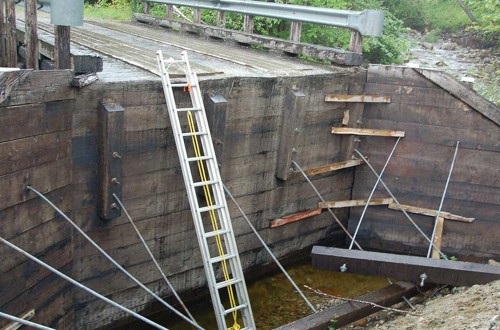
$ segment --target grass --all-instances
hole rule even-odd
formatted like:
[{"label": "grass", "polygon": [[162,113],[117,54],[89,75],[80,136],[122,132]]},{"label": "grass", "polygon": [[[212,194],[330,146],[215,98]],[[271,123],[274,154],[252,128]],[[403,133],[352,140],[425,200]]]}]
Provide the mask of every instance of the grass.
[{"label": "grass", "polygon": [[84,8],[84,16],[87,17],[115,20],[122,21],[127,21],[131,19],[133,13],[131,5],[123,4],[116,5],[112,6],[100,5],[99,4],[91,5],[86,4]]},{"label": "grass", "polygon": [[421,8],[423,14],[426,19],[428,24],[432,30],[436,30],[436,32],[455,32],[471,23],[471,22],[467,16],[460,7],[455,0],[442,0],[438,1],[434,0],[426,0],[427,4]]}]

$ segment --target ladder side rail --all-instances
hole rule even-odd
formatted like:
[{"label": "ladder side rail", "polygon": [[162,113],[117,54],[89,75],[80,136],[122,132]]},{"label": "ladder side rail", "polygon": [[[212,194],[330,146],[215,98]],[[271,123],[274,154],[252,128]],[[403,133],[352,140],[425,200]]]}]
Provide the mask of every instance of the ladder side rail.
[{"label": "ladder side rail", "polygon": [[[170,78],[168,73],[165,69],[163,57],[161,52],[157,52],[157,57],[161,73],[161,77],[168,109],[169,116],[173,131],[174,139],[175,140],[182,173],[190,205],[191,213],[195,221],[194,222],[198,243],[202,252],[202,258],[205,271],[210,292],[212,297],[219,295],[212,283],[215,283],[215,276],[212,267],[208,264],[204,255],[209,255],[209,250],[207,241],[203,238],[204,230],[201,218],[201,214],[197,211],[199,207],[195,192],[192,191],[189,182],[193,182],[192,175],[189,167],[190,165],[187,161],[187,154],[185,144],[182,136],[180,135],[181,127],[180,121],[176,112],[176,106],[173,94],[173,90],[170,85]],[[216,316],[221,315],[220,308],[216,308]],[[218,306],[221,306],[220,299]]]}]

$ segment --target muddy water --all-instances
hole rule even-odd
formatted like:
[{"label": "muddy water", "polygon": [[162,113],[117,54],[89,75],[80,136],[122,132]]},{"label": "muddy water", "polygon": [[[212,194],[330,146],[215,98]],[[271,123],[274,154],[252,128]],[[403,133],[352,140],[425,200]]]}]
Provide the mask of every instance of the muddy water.
[{"label": "muddy water", "polygon": [[[271,329],[293,321],[311,314],[311,310],[298,294],[294,290],[283,274],[280,273],[249,284],[248,288],[256,324],[258,329]],[[313,268],[309,262],[297,265],[288,270],[290,274],[301,289],[306,285],[322,291],[329,294],[344,297],[355,297],[388,285],[384,278],[318,270]],[[217,329],[210,300],[208,298],[203,302],[188,307],[196,319],[205,329]],[[339,303],[340,301],[323,297],[304,289],[304,293],[317,308]],[[186,322],[161,320],[155,319],[169,328],[175,330],[190,329]]]}]

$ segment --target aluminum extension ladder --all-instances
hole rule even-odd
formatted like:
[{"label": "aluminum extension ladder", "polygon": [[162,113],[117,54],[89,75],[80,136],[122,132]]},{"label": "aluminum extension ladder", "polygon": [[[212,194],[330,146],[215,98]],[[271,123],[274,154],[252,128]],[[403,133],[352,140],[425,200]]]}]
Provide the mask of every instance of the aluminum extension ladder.
[{"label": "aluminum extension ladder", "polygon": [[[211,136],[196,73],[192,72],[186,51],[181,52],[181,60],[175,60],[171,58],[164,60],[162,52],[158,50],[157,59],[170,119],[195,227],[213,305],[219,330],[255,329],[255,325],[229,213]],[[186,77],[186,82],[178,83],[172,83],[168,71],[173,66],[181,70]],[[180,108],[176,102],[174,89],[189,94],[189,98],[179,97],[179,103],[183,103]],[[242,327],[239,322],[244,322]]]}]

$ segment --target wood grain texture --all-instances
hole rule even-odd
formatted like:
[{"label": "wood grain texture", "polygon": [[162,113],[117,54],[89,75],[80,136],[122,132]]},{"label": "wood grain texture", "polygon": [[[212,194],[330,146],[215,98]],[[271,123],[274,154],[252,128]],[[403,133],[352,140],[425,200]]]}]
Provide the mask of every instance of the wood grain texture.
[{"label": "wood grain texture", "polygon": [[318,207],[323,209],[328,208],[335,208],[356,207],[365,206],[367,203],[371,206],[376,205],[389,205],[393,202],[393,198],[374,198],[368,203],[368,200],[360,200],[362,199],[356,200],[335,201],[331,201],[324,203],[322,202],[318,204]]},{"label": "wood grain texture", "polygon": [[325,102],[331,102],[354,103],[390,103],[392,99],[388,96],[361,95],[343,95],[327,94],[325,97]]},{"label": "wood grain texture", "polygon": [[405,131],[387,130],[376,129],[360,128],[337,127],[332,127],[331,132],[333,134],[342,134],[347,135],[347,134],[367,136],[375,136],[396,137],[405,137]]},{"label": "wood grain texture", "polygon": [[[425,208],[417,207],[403,204],[399,205],[395,203],[389,203],[387,208],[394,210],[403,210],[409,213],[421,214],[427,216],[436,217],[438,214],[438,210],[434,210]],[[444,218],[450,220],[465,222],[469,223],[475,220],[475,218],[464,217],[459,215],[448,213],[450,212],[440,211],[439,215]]]}]

